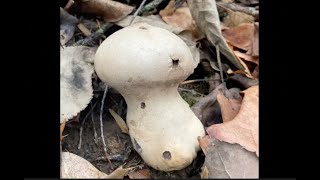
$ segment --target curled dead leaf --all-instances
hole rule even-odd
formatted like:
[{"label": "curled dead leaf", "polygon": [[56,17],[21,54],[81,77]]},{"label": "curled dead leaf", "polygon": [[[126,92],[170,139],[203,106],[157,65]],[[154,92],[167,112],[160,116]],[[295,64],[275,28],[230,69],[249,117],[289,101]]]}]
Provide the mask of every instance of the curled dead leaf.
[{"label": "curled dead leaf", "polygon": [[259,156],[258,128],[259,115],[259,111],[258,107],[259,103],[259,86],[253,86],[243,91],[244,97],[239,112],[233,120],[220,124],[215,124],[206,129],[206,130],[210,137],[214,137],[222,141],[227,142],[232,144],[235,143],[239,144],[249,151],[255,152]]},{"label": "curled dead leaf", "polygon": [[221,31],[219,15],[217,9],[215,0],[208,0],[204,1],[196,0],[198,1],[191,0],[187,0],[188,5],[190,9],[192,16],[195,21],[197,26],[202,33],[204,34],[211,44],[215,46],[219,46],[220,52],[236,67],[241,70],[245,70],[244,69],[243,65],[239,62],[239,59],[235,56],[233,52],[228,45],[222,35]]},{"label": "curled dead leaf", "polygon": [[84,13],[91,13],[96,14],[102,16],[105,21],[108,22],[115,22],[120,20],[125,17],[133,11],[134,7],[115,1],[111,0],[86,0],[81,0],[81,12]]},{"label": "curled dead leaf", "polygon": [[203,35],[199,30],[195,22],[192,17],[190,10],[186,3],[185,3],[180,7],[176,9],[175,6],[175,0],[171,0],[165,9],[161,10],[159,13],[164,22],[174,27],[178,27],[184,30],[183,34],[184,33],[190,33],[192,37],[192,40],[196,41],[204,37],[203,36]]},{"label": "curled dead leaf", "polygon": [[60,167],[61,173],[61,177],[59,178],[68,178],[75,179],[84,178],[93,179],[91,178],[109,179],[114,178],[121,179],[129,173],[133,168],[134,167],[123,169],[123,166],[121,166],[108,175],[100,171],[96,168],[88,161],[81,157],[75,154],[68,152],[62,152],[61,157],[61,163]]}]

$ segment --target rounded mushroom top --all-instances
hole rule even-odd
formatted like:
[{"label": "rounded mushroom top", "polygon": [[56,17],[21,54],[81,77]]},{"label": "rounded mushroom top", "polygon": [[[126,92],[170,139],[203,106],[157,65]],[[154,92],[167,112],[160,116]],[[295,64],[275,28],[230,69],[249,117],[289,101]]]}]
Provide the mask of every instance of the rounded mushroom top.
[{"label": "rounded mushroom top", "polygon": [[124,28],[110,35],[99,47],[96,53],[94,63],[96,72],[100,79],[120,91],[122,88],[151,87],[165,85],[177,86],[180,82],[184,80],[193,72],[194,66],[193,58],[188,46],[176,35],[164,29],[152,26],[145,23],[138,23]]}]

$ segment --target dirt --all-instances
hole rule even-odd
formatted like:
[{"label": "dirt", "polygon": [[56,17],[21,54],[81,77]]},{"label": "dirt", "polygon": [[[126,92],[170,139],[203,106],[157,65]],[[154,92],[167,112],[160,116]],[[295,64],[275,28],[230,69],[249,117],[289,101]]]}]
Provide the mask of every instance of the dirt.
[{"label": "dirt", "polygon": [[[67,135],[62,142],[62,150],[65,151],[71,152],[80,156],[92,163],[97,169],[108,174],[118,167],[122,165],[125,167],[137,166],[138,164],[139,169],[150,169],[150,178],[160,179],[161,178],[193,178],[200,179],[201,168],[204,162],[205,157],[202,151],[198,152],[198,155],[191,165],[179,171],[165,172],[159,171],[152,168],[145,164],[141,158],[133,148],[129,135],[122,133],[120,129],[111,115],[108,111],[110,107],[121,116],[125,121],[126,113],[126,105],[124,100],[121,95],[111,92],[108,94],[106,98],[103,116],[103,132],[107,146],[107,151],[112,167],[106,159],[101,138],[100,123],[99,116],[100,118],[100,105],[102,95],[92,101],[94,105],[95,101],[99,101],[93,112],[93,120],[92,122],[91,113],[86,120],[83,127],[81,148],[78,149],[80,130],[81,123],[92,107],[89,105],[86,110],[82,111],[80,115],[80,122],[70,121],[67,124],[63,134]],[[95,127],[98,139],[95,142],[94,138],[94,129],[93,123],[94,122]],[[129,178],[127,175],[125,178]]]}]

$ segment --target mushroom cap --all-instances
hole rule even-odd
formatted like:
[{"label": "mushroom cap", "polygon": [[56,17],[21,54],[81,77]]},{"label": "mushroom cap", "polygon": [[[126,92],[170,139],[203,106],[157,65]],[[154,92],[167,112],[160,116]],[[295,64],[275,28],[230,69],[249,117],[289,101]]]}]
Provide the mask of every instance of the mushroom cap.
[{"label": "mushroom cap", "polygon": [[152,26],[146,23],[138,23],[124,28],[110,35],[99,47],[96,53],[94,63],[97,74],[101,80],[107,83],[116,89],[121,92],[121,89],[150,86],[151,87],[172,84],[176,85],[187,78],[193,71],[194,67],[193,57],[188,47],[183,40],[174,34],[164,29]]}]

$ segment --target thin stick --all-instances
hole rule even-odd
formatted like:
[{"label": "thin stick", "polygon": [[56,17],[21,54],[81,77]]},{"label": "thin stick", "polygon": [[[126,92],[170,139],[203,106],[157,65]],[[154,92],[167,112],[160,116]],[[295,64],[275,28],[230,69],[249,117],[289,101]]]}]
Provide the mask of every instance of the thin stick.
[{"label": "thin stick", "polygon": [[139,7],[134,14],[132,19],[129,25],[131,25],[135,19],[139,12],[140,12],[146,1],[147,0],[143,0]]},{"label": "thin stick", "polygon": [[80,149],[81,148],[82,140],[83,126],[82,124],[81,124],[79,136],[79,140],[78,149]]},{"label": "thin stick", "polygon": [[224,83],[223,73],[221,61],[220,56],[219,46],[217,44],[216,49],[217,59],[220,71],[221,82]]},{"label": "thin stick", "polygon": [[103,144],[103,148],[106,156],[106,158],[108,161],[111,167],[112,170],[113,168],[111,162],[108,156],[106,145],[104,137],[103,128],[102,116],[103,112],[104,103],[108,88],[108,85],[106,85],[105,89],[101,103],[100,112],[100,118],[101,136]]},{"label": "thin stick", "polygon": [[94,121],[93,111],[94,107],[92,105],[92,101],[90,102],[92,111],[91,116],[92,123],[93,125],[94,137],[94,141],[97,145],[98,144],[98,140],[97,136],[96,127]]},{"label": "thin stick", "polygon": [[84,39],[80,40],[73,44],[73,46],[85,45],[89,45],[93,42],[99,38],[104,35],[104,34],[109,28],[113,26],[113,24],[109,23],[105,23],[103,26],[93,33],[89,36]]},{"label": "thin stick", "polygon": [[217,79],[195,79],[193,80],[188,80],[181,83],[179,84],[182,85],[196,82],[207,81],[221,81]]},{"label": "thin stick", "polygon": [[[83,119],[81,123],[79,136],[79,140],[78,149],[81,149],[82,144],[82,140],[83,128],[85,122],[90,113],[93,115],[93,112],[92,114],[94,107],[98,104],[98,100],[92,108],[92,102],[90,102],[91,104],[91,109]],[[95,127],[94,130],[95,134],[96,134]],[[95,139],[97,136],[97,135],[95,135]]]}]

